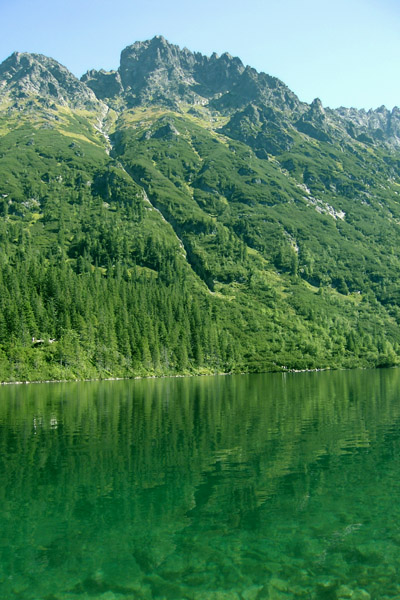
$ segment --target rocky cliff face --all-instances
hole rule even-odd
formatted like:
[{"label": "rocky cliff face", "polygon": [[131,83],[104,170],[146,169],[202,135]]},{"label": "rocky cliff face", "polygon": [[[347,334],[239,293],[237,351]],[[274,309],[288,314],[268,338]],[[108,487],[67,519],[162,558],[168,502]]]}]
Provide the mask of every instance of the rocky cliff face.
[{"label": "rocky cliff face", "polygon": [[391,112],[386,107],[382,106],[379,109],[367,111],[341,107],[334,111],[335,116],[346,124],[348,131],[352,137],[360,141],[381,143],[384,142],[396,147],[400,147],[400,109],[395,106]]},{"label": "rocky cliff face", "polygon": [[121,95],[123,93],[123,89],[119,72],[115,71],[107,72],[103,70],[98,71],[94,70],[89,70],[80,80],[87,85],[95,94],[97,98],[103,100],[107,98],[114,98]]}]

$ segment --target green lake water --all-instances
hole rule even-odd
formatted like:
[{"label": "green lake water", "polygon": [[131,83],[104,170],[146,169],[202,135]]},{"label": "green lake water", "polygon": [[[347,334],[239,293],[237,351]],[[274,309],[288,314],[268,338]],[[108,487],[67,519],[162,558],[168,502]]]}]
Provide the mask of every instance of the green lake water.
[{"label": "green lake water", "polygon": [[4,386],[0,390],[0,600],[149,600],[156,599],[187,600],[327,599],[351,598],[357,600],[400,598],[400,369],[372,371],[229,376],[133,381]]}]

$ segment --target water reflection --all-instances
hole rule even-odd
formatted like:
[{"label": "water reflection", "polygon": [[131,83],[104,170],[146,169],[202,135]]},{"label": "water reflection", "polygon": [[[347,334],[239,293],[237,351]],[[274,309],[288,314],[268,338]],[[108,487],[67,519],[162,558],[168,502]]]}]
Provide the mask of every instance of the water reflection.
[{"label": "water reflection", "polygon": [[399,370],[383,370],[290,375],[263,375],[5,387],[0,390],[0,589],[2,598],[79,598],[113,594],[115,598],[200,598],[257,598],[306,596],[339,598],[340,586],[347,585],[355,595],[393,587],[387,568],[396,568],[400,534],[392,524],[397,517],[399,457]]}]

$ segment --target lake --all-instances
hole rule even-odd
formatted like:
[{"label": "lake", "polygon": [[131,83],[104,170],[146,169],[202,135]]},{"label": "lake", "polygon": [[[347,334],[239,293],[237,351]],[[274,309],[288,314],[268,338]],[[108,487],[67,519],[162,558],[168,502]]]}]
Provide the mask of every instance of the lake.
[{"label": "lake", "polygon": [[389,370],[228,376],[129,381],[1,386],[0,397],[0,600],[133,600],[169,599],[173,600],[344,599],[358,600],[400,598],[400,471],[400,369]]}]

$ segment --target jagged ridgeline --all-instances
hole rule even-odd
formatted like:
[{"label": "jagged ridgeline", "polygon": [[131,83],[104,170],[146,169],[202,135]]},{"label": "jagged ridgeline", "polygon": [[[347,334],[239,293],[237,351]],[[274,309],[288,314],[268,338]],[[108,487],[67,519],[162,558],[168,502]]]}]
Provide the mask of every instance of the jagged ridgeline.
[{"label": "jagged ridgeline", "polygon": [[280,80],[245,66],[229,54],[206,56],[170,45],[162,36],[124,49],[118,71],[89,71],[79,80],[54,60],[38,54],[15,53],[0,65],[0,379],[19,380],[252,371],[394,365],[400,358],[400,284],[400,110],[328,109],[317,99],[310,105],[302,102]]}]

